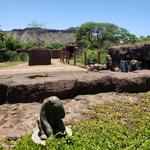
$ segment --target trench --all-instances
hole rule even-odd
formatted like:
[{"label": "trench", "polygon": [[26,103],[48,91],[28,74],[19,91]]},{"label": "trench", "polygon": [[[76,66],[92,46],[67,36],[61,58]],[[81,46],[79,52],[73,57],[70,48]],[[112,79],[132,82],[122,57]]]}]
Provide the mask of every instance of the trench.
[{"label": "trench", "polygon": [[148,70],[143,70],[141,71],[129,73],[118,73],[120,72],[115,73],[106,71],[107,72],[97,73],[87,73],[67,75],[58,77],[50,76],[40,76],[40,75],[32,77],[27,78],[23,77],[18,78],[6,79],[0,81],[0,102],[1,104],[6,102],[9,103],[18,103],[41,102],[46,98],[52,96],[57,96],[61,99],[64,99],[73,98],[78,95],[92,94],[96,94],[105,92],[136,93],[142,92],[146,92],[150,90],[150,71]]}]

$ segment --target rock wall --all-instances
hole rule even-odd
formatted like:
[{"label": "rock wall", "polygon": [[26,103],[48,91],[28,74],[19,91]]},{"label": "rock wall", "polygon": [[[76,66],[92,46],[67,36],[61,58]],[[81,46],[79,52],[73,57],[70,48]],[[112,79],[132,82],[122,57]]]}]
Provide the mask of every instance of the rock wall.
[{"label": "rock wall", "polygon": [[42,48],[44,49],[40,48],[35,48],[37,49],[31,49],[29,55],[29,66],[38,65],[47,65],[51,64],[51,50],[50,49]]},{"label": "rock wall", "polygon": [[150,71],[146,70],[142,70],[144,71],[139,71],[136,73],[129,73],[123,74],[125,73],[105,71],[98,73],[94,73],[90,72],[86,73],[74,73],[67,75],[61,75],[54,77],[39,77],[35,78],[21,77],[14,77],[1,80],[0,81],[0,102],[2,103],[9,102],[7,103],[28,102],[35,102],[33,101],[41,102],[46,98],[50,96],[57,96],[61,99],[72,98],[77,95],[88,94],[94,94],[102,92],[128,92],[132,93],[149,91],[150,89]]},{"label": "rock wall", "polygon": [[108,53],[111,57],[112,59],[112,63],[114,67],[118,66],[119,68],[121,60],[137,60],[141,62],[142,62],[142,68],[149,69],[150,69],[150,43],[145,43],[143,44],[133,45],[119,46],[115,46],[108,49]]}]

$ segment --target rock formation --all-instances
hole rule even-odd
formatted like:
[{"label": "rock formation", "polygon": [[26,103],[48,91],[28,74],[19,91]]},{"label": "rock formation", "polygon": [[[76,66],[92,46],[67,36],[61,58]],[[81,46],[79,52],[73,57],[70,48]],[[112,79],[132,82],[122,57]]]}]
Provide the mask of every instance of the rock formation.
[{"label": "rock formation", "polygon": [[141,63],[141,68],[144,69],[150,69],[150,43],[146,43],[142,44],[132,45],[115,46],[108,49],[108,53],[112,59],[112,63],[113,67],[120,67],[121,61],[127,61],[124,63],[131,63],[128,61],[134,60],[139,61],[137,62]]}]

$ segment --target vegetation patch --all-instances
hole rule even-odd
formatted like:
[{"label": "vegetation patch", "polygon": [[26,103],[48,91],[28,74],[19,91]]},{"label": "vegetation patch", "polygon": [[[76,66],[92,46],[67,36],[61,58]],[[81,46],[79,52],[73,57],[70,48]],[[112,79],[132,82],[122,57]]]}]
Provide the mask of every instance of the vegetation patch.
[{"label": "vegetation patch", "polygon": [[6,62],[4,63],[0,63],[0,68],[11,67],[11,66],[15,66],[19,64],[23,63],[25,62]]},{"label": "vegetation patch", "polygon": [[98,150],[107,149],[114,150],[118,149],[122,150],[123,149],[132,150],[136,149],[145,150],[150,149],[150,92],[143,94],[139,94],[139,101],[133,103],[126,101],[118,101],[116,100],[112,103],[107,103],[96,106],[93,107],[90,114],[90,119],[83,121],[73,122],[72,124],[73,136],[67,136],[61,139],[57,139],[53,138],[46,141],[46,146],[38,145],[34,144],[31,139],[31,135],[25,135],[22,139],[17,141],[14,149],[19,150],[41,150],[45,149],[52,150]]},{"label": "vegetation patch", "polygon": [[[90,50],[92,49],[85,49],[83,53],[77,56],[77,62],[81,64],[84,64],[84,53],[85,51],[87,56],[87,60],[88,62],[86,63],[90,64],[99,63],[97,62],[98,60],[98,50],[96,49]],[[106,56],[107,52],[106,54],[106,49],[101,49],[100,52],[100,63],[102,64],[106,64]]]}]

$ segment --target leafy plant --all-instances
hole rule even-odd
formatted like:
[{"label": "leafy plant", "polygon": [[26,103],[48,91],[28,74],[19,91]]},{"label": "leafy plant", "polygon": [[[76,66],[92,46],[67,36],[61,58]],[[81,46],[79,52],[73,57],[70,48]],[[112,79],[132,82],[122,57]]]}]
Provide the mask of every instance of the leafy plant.
[{"label": "leafy plant", "polygon": [[21,52],[23,53],[19,53],[18,55],[21,61],[27,61],[28,59],[28,53],[26,52]]},{"label": "leafy plant", "polygon": [[58,49],[63,47],[63,45],[61,43],[57,42],[53,43],[51,45],[53,49]]},{"label": "leafy plant", "polygon": [[[98,57],[98,50],[96,49],[92,50],[88,49],[85,49],[83,53],[78,56],[77,57],[77,62],[81,64],[85,63],[84,62],[84,52],[86,52],[88,64],[92,64],[97,63]],[[106,50],[105,49],[101,49],[100,52],[100,63],[102,64],[106,64]]]}]

